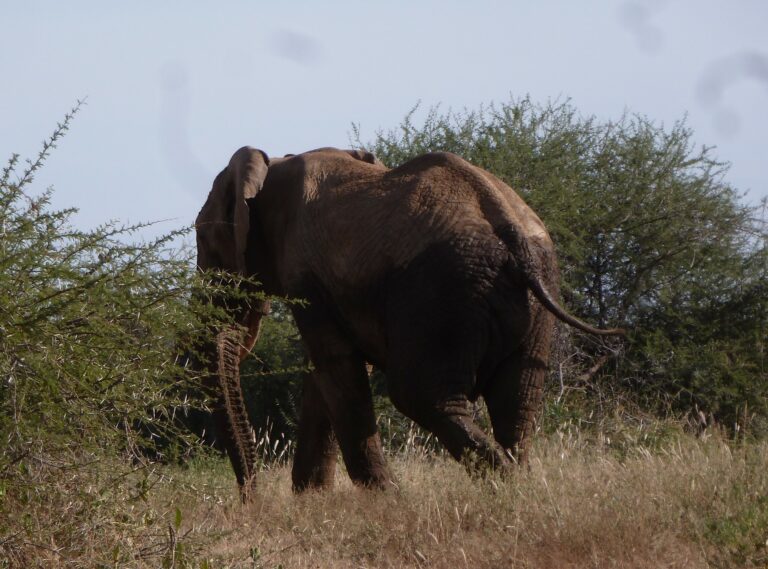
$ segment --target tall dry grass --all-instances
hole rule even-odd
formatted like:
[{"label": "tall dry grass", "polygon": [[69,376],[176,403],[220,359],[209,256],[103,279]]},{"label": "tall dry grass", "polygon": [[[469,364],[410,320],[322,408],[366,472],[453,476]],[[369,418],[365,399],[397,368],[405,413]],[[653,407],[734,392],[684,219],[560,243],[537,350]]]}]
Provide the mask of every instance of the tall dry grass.
[{"label": "tall dry grass", "polygon": [[768,567],[768,443],[731,443],[718,436],[700,438],[679,434],[653,446],[616,446],[612,440],[560,433],[537,441],[530,468],[505,481],[497,478],[471,479],[457,463],[411,448],[390,458],[399,485],[381,493],[353,487],[341,470],[334,490],[293,495],[288,465],[262,471],[258,476],[257,491],[251,504],[239,503],[228,465],[217,459],[202,460],[185,469],[164,467],[150,477],[155,489],[144,498],[127,502],[121,516],[128,531],[121,535],[117,522],[95,534],[90,551],[40,551],[40,565],[225,568],[326,568],[393,567],[646,568]]}]

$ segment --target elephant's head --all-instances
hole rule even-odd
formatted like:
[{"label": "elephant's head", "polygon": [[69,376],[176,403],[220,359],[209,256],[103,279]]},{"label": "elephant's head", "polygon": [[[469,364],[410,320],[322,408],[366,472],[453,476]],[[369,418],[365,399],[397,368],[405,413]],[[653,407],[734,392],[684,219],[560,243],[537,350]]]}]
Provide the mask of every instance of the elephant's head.
[{"label": "elephant's head", "polygon": [[[293,206],[290,197],[300,191],[304,173],[301,156],[270,159],[263,151],[244,146],[235,152],[228,165],[215,179],[209,195],[196,220],[198,267],[201,271],[214,270],[235,277],[248,277],[260,282],[268,294],[283,294],[282,287],[276,274],[275,263],[279,239],[279,226],[285,218],[291,216]],[[262,317],[270,309],[267,300],[238,301],[227,307],[234,310],[236,325],[215,331],[215,340],[206,347],[210,372],[209,381],[218,394],[214,417],[218,439],[229,455],[244,497],[248,496],[256,452],[255,443],[243,401],[239,377],[239,363],[250,351],[257,339]],[[381,165],[371,153],[358,150],[341,150],[322,148],[309,153],[324,152],[337,157],[341,154],[366,163]]]},{"label": "elephant's head", "polygon": [[[268,171],[269,159],[264,152],[244,146],[233,155],[227,167],[215,178],[212,189],[195,222],[197,235],[198,267],[201,271],[214,270],[235,276],[249,276],[246,259],[250,228],[249,201],[253,200],[262,188]],[[209,382],[217,394],[214,416],[218,439],[229,455],[244,499],[248,496],[256,453],[255,442],[242,397],[239,374],[239,363],[256,341],[262,317],[269,309],[267,301],[250,301],[234,307],[236,324],[217,331],[215,341],[207,345],[210,375]]]}]

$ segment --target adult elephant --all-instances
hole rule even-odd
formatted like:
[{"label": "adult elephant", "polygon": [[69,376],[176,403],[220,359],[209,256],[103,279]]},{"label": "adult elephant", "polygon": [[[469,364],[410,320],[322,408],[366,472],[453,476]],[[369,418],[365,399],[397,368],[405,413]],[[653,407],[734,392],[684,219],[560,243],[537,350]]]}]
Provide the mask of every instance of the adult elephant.
[{"label": "adult elephant", "polygon": [[[540,404],[555,317],[590,334],[622,334],[621,329],[598,330],[568,314],[558,305],[558,272],[553,244],[542,222],[512,189],[489,173],[450,153],[428,153],[390,171],[367,152],[326,148],[272,160],[261,150],[245,147],[238,150],[218,177],[196,221],[199,267],[256,277],[266,293],[307,300],[291,308],[315,370],[305,381],[292,479],[295,490],[332,484],[339,444],[351,480],[365,486],[384,487],[391,481],[375,422],[366,361],[384,371],[393,405],[440,440],[453,457],[500,468],[527,461],[536,413]],[[238,313],[239,329],[220,330],[214,362],[222,391],[217,414],[219,429],[243,491],[247,494],[255,451],[240,392],[237,363],[251,350],[268,305],[264,302],[242,307]],[[469,403],[482,395],[487,404],[495,442],[472,421]]]}]

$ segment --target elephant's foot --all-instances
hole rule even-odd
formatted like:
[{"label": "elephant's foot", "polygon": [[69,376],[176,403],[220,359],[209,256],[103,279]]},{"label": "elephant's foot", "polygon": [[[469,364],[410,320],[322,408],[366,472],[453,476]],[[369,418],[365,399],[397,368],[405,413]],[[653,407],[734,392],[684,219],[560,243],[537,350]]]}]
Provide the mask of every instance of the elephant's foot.
[{"label": "elephant's foot", "polygon": [[294,460],[292,471],[292,485],[294,492],[302,492],[308,490],[330,488],[334,485],[338,451],[338,445],[332,433],[326,433],[326,441],[316,442],[316,446],[309,448],[300,441]]},{"label": "elephant's foot", "polygon": [[506,451],[491,439],[468,415],[460,414],[444,414],[433,423],[432,430],[453,457],[464,465],[471,476],[483,476],[490,471],[508,472],[512,467],[514,462]]},{"label": "elephant's foot", "polygon": [[[308,490],[320,490],[332,487],[334,483],[337,458],[339,447],[334,437],[331,444],[325,446],[323,451],[318,453],[318,445],[314,449],[297,447],[297,452],[292,471],[293,490],[298,493]],[[356,485],[373,489],[385,489],[393,486],[393,480],[384,460],[380,440],[377,434],[365,441],[363,448],[356,450],[349,450],[344,454],[345,462],[349,476]]]},{"label": "elephant's foot", "polygon": [[335,468],[336,462],[334,459],[333,464],[333,468],[328,469],[323,467],[306,471],[293,469],[292,474],[292,489],[294,493],[301,493],[310,490],[323,490],[332,488],[335,480]]},{"label": "elephant's foot", "polygon": [[307,436],[305,424],[301,428],[292,470],[292,487],[294,492],[299,493],[309,490],[320,490],[332,488],[334,483],[339,450],[338,442],[330,428],[326,431],[322,430],[311,433]]},{"label": "elephant's foot", "polygon": [[365,439],[362,445],[354,449],[348,449],[344,454],[345,462],[349,476],[356,485],[373,489],[385,489],[393,486],[393,480],[385,461],[381,442],[378,432]]},{"label": "elephant's foot", "polygon": [[456,460],[463,464],[471,476],[482,475],[490,471],[507,471],[511,469],[514,462],[506,451],[489,437],[472,419],[467,398],[463,395],[456,395],[436,405],[430,405],[403,407],[406,414],[424,428],[432,432]]}]

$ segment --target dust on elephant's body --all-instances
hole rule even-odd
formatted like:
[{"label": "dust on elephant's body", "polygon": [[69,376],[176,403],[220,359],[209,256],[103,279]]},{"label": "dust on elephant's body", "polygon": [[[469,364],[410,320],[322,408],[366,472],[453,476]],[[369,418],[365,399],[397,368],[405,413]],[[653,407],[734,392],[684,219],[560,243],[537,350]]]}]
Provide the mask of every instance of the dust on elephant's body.
[{"label": "dust on elephant's body", "polygon": [[[199,266],[256,276],[267,293],[306,299],[292,311],[316,371],[305,381],[293,478],[295,489],[332,484],[338,443],[351,479],[364,485],[383,486],[390,481],[376,428],[365,362],[371,361],[385,372],[392,401],[399,410],[436,435],[454,457],[502,468],[527,460],[529,442],[540,401],[555,316],[591,333],[621,333],[594,329],[564,312],[556,302],[558,278],[553,245],[542,222],[512,189],[490,174],[447,152],[426,154],[390,171],[365,152],[324,149],[270,161],[263,152],[246,147],[239,150],[218,178],[197,220]],[[264,305],[243,310],[239,320],[247,329],[240,352],[244,356],[255,342]],[[494,441],[472,422],[468,403],[481,395],[486,400],[493,428]],[[246,480],[251,467],[231,454],[239,479]]]}]

